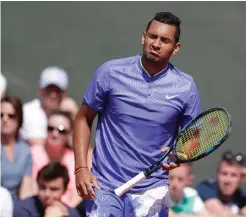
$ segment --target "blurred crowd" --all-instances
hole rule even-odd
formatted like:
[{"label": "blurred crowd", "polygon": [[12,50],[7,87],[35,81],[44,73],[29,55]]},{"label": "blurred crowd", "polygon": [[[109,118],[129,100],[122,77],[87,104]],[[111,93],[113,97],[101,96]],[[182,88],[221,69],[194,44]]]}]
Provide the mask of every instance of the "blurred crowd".
[{"label": "blurred crowd", "polygon": [[[6,78],[2,73],[0,79],[1,109],[1,160],[0,217],[55,217],[68,216],[72,217],[85,216],[83,200],[78,196],[75,185],[74,168],[74,156],[72,142],[73,121],[79,108],[75,100],[68,96],[69,77],[66,71],[56,66],[51,66],[42,70],[38,84],[36,98],[23,104],[22,100],[18,98],[18,91],[14,96],[8,95]],[[190,187],[195,177],[192,172],[192,164],[182,164],[177,168],[171,171],[169,175],[169,191],[170,217],[203,216],[223,216],[227,217],[234,216],[246,216],[246,193],[239,188],[246,183],[245,158],[244,153],[234,153],[230,150],[223,152],[218,162],[216,170],[216,179],[204,180],[194,188]],[[91,166],[93,148],[90,148],[88,155],[88,165]]]}]

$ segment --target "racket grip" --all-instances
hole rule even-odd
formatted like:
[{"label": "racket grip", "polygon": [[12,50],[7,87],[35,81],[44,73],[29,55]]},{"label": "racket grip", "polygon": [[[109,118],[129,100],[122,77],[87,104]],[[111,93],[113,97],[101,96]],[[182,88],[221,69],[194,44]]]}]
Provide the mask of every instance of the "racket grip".
[{"label": "racket grip", "polygon": [[144,173],[145,172],[142,172],[140,173],[131,179],[127,182],[122,185],[114,190],[115,194],[120,197],[122,195],[127,191],[133,187],[138,183],[143,180],[147,178],[146,177]]}]

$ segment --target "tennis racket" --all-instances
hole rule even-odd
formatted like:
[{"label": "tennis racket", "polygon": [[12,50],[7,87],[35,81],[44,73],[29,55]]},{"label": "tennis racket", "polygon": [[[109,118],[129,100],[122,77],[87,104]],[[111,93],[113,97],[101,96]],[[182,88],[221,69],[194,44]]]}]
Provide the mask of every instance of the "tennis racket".
[{"label": "tennis racket", "polygon": [[179,132],[174,145],[168,149],[160,159],[154,164],[130,180],[114,190],[115,194],[118,196],[122,195],[137,184],[148,177],[155,172],[162,168],[162,162],[168,155],[173,150],[174,162],[178,163],[193,162],[205,157],[218,148],[228,137],[229,133],[231,130],[231,118],[226,109],[221,107],[216,107],[218,108],[213,108],[201,113],[197,117],[193,119],[183,127],[183,129]]}]

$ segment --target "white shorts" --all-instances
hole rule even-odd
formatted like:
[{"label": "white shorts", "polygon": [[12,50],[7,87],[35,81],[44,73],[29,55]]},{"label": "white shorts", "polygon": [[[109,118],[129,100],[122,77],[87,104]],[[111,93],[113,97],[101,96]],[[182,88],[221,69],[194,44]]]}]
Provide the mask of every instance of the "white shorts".
[{"label": "white shorts", "polygon": [[94,189],[97,195],[95,200],[85,200],[85,204],[87,217],[168,217],[169,204],[168,201],[168,186],[162,186],[147,191],[138,195],[137,193],[133,194],[127,193],[120,197],[116,196],[114,192],[108,191],[102,189],[100,190]]}]

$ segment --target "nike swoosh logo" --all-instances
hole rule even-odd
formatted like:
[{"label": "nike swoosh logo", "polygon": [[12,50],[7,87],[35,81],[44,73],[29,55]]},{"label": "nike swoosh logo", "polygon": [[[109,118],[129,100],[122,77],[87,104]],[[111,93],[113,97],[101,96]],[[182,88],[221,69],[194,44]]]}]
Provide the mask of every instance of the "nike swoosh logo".
[{"label": "nike swoosh logo", "polygon": [[172,99],[178,96],[179,95],[173,95],[169,96],[167,93],[166,98],[167,99]]}]

